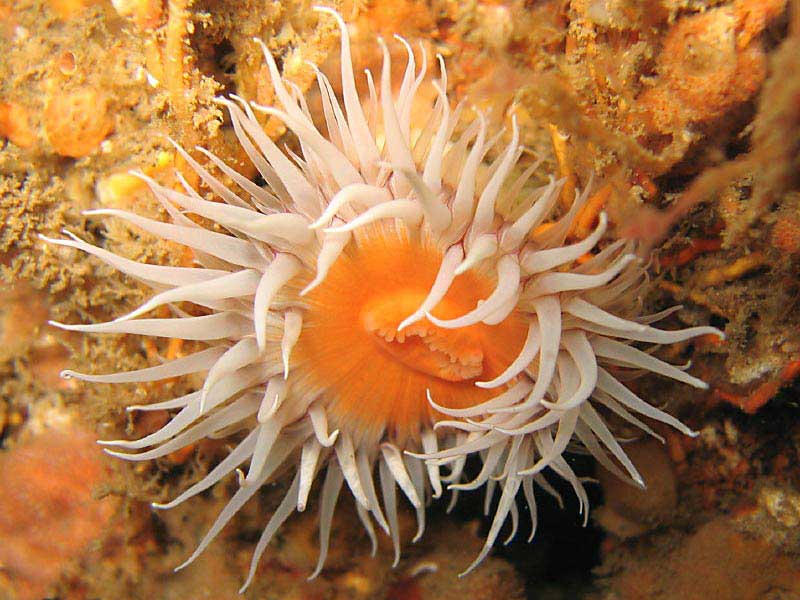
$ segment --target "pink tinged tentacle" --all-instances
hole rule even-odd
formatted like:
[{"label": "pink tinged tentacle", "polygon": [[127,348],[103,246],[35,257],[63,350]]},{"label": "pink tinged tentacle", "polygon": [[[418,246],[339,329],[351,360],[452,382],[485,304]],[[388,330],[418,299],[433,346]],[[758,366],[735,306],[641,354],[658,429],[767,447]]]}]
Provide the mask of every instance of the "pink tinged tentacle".
[{"label": "pink tinged tentacle", "polygon": [[652,327],[644,326],[639,330],[631,331],[620,330],[615,328],[598,325],[591,323],[581,324],[581,328],[604,336],[624,338],[628,340],[664,344],[672,344],[684,341],[703,335],[715,335],[724,340],[724,333],[714,327],[702,326],[670,331],[657,329]]},{"label": "pink tinged tentacle", "polygon": [[284,369],[284,379],[288,379],[290,368],[290,359],[291,353],[301,334],[303,321],[302,314],[298,309],[291,309],[284,312],[283,336],[281,342],[281,358]]},{"label": "pink tinged tentacle", "polygon": [[[189,558],[175,569],[175,571],[181,570],[193,562],[207,547],[239,510],[259,489],[268,478],[281,463],[271,465],[271,469],[264,469],[258,478],[250,485],[240,487],[219,515],[214,523],[198,546]],[[283,454],[284,459],[288,451],[283,448],[276,448],[276,454]],[[289,440],[284,440],[282,446],[290,446]]]},{"label": "pink tinged tentacle", "polygon": [[[588,497],[585,488],[580,480],[566,462],[563,456],[558,456],[549,466],[558,476],[570,483],[579,502],[579,513],[584,516],[583,523],[584,527],[588,523],[589,503]],[[543,448],[548,448],[552,446],[552,439],[550,437]],[[543,434],[542,439],[547,438]],[[541,481],[537,479],[537,484]],[[544,434],[549,432],[542,432]]]},{"label": "pink tinged tentacle", "polygon": [[452,217],[449,209],[425,183],[416,171],[400,167],[393,169],[405,177],[414,193],[416,199],[421,205],[425,220],[431,230],[434,234],[438,234],[445,230],[451,223]]},{"label": "pink tinged tentacle", "polygon": [[229,274],[229,271],[213,269],[186,267],[178,267],[144,264],[124,258],[106,250],[87,243],[65,229],[63,233],[71,238],[71,240],[55,239],[40,235],[40,239],[52,244],[78,249],[94,256],[123,273],[140,280],[150,285],[154,284],[174,286],[205,282]]},{"label": "pink tinged tentacle", "polygon": [[131,320],[165,304],[181,302],[189,302],[200,304],[231,298],[245,297],[255,293],[261,273],[252,269],[246,269],[224,275],[218,278],[206,281],[179,286],[158,294],[133,311],[116,319],[115,322],[119,322]]},{"label": "pink tinged tentacle", "polygon": [[[538,474],[531,477],[527,477],[524,479],[531,479],[555,500],[561,510],[564,510],[564,502],[561,495],[546,479],[542,474]],[[537,442],[537,448],[539,447]]]},{"label": "pink tinged tentacle", "polygon": [[274,536],[277,531],[294,511],[299,491],[299,486],[300,474],[297,473],[285,495],[268,522],[258,541],[251,560],[248,576],[239,591],[240,595],[245,592],[254,578],[258,564],[267,546]]},{"label": "pink tinged tentacle", "polygon": [[213,232],[197,227],[179,226],[148,219],[129,212],[113,209],[97,209],[82,212],[87,216],[116,216],[125,220],[158,237],[172,241],[206,253],[227,262],[245,267],[260,269],[264,267],[264,259],[250,242],[240,240],[229,235]]},{"label": "pink tinged tentacle", "polygon": [[540,247],[547,247],[562,246],[572,225],[579,212],[586,202],[592,186],[593,175],[590,175],[590,179],[582,193],[575,192],[575,198],[568,212],[557,221],[549,228],[543,232],[538,233],[534,232],[531,237],[533,243]]},{"label": "pink tinged tentacle", "polygon": [[634,318],[635,322],[646,325],[662,320],[671,315],[683,309],[684,305],[677,305],[652,314],[639,316]]},{"label": "pink tinged tentacle", "polygon": [[145,412],[150,411],[171,410],[185,407],[189,402],[199,392],[194,392],[190,394],[168,400],[145,405],[132,405],[125,408],[127,412],[141,411]]},{"label": "pink tinged tentacle", "polygon": [[[279,175],[267,158],[268,154],[261,148],[257,148],[248,135],[248,130],[253,127],[249,121],[253,112],[244,100],[235,95],[231,95],[248,113],[243,112],[241,107],[228,98],[218,97],[214,98],[214,102],[223,106],[228,109],[230,119],[239,143],[254,166],[267,184],[268,188],[275,194],[278,201],[284,207],[293,204],[300,206],[297,200],[283,181],[294,182],[293,175],[303,176],[294,165],[289,165],[296,170],[292,173]],[[306,180],[305,185],[307,191],[314,192]],[[253,140],[256,140],[257,133],[253,133]],[[285,155],[281,160],[288,161]],[[273,143],[267,137],[268,143]],[[303,189],[299,186],[296,191]],[[249,182],[253,187],[256,184]],[[315,197],[310,195],[308,199]],[[301,203],[305,200],[300,198]]]},{"label": "pink tinged tentacle", "polygon": [[353,183],[363,183],[363,179],[345,155],[334,145],[320,134],[314,125],[298,106],[289,93],[284,84],[274,59],[263,41],[258,38],[253,38],[261,47],[269,70],[275,93],[283,107],[284,111],[269,107],[252,104],[254,109],[280,118],[297,136],[303,143],[308,145],[324,162],[330,170],[331,175],[340,187]]},{"label": "pink tinged tentacle", "polygon": [[394,482],[398,484],[414,508],[422,508],[422,502],[413,484],[407,471],[401,454],[398,448],[392,444],[388,443],[383,443],[380,447],[383,458],[382,464],[385,464],[391,473]]},{"label": "pink tinged tentacle", "polygon": [[519,288],[512,296],[507,299],[505,303],[500,306],[485,318],[481,322],[487,325],[496,325],[502,322],[510,316],[516,309],[519,303],[519,299],[521,294],[521,288]]},{"label": "pink tinged tentacle", "polygon": [[427,311],[426,315],[428,319],[437,326],[448,329],[470,326],[480,322],[500,307],[504,305],[506,301],[518,291],[520,280],[520,269],[516,257],[507,255],[500,258],[497,265],[498,279],[496,288],[485,301],[470,312],[456,319],[444,320],[438,319]]},{"label": "pink tinged tentacle", "polygon": [[459,574],[459,577],[464,577],[476,568],[486,557],[489,553],[502,528],[514,502],[521,483],[521,478],[516,475],[510,475],[504,483],[501,497],[496,510],[494,518],[483,547],[473,563],[463,572]]},{"label": "pink tinged tentacle", "polygon": [[[427,187],[435,194],[441,193],[441,170],[444,151],[450,132],[450,125],[451,111],[445,88],[434,82],[434,86],[437,92],[442,110],[442,118],[428,154],[423,170],[422,179]],[[446,84],[446,71],[442,57],[438,55],[442,77]]]},{"label": "pink tinged tentacle", "polygon": [[384,219],[395,218],[404,221],[413,228],[417,227],[425,215],[417,202],[410,200],[394,200],[374,206],[351,221],[343,225],[324,229],[325,234],[336,233],[349,232],[373,222]]},{"label": "pink tinged tentacle", "polygon": [[603,419],[595,410],[590,403],[586,403],[580,407],[580,415],[581,419],[592,431],[597,438],[614,456],[624,467],[633,481],[638,485],[643,488],[645,484],[644,480],[629,457],[627,455],[605,423]]},{"label": "pink tinged tentacle", "polygon": [[[128,407],[127,411],[144,411],[182,409],[189,408],[184,417],[184,411],[175,416],[161,429],[145,438],[134,441],[115,440],[111,441],[98,441],[102,445],[113,445],[126,448],[139,448],[156,443],[174,435],[202,415],[200,401],[202,392],[199,390],[180,397],[148,405],[136,405]],[[206,398],[207,408],[214,408],[248,387],[260,383],[268,374],[263,372],[263,364],[249,366],[237,373],[233,373],[225,377],[211,390]],[[179,427],[173,425],[177,419],[184,423]]]},{"label": "pink tinged tentacle", "polygon": [[434,309],[445,296],[456,276],[455,271],[456,268],[463,258],[463,250],[461,245],[456,245],[449,248],[444,255],[439,270],[429,293],[418,309],[398,325],[397,331],[400,332],[406,327],[416,322],[424,317],[427,312]]},{"label": "pink tinged tentacle", "polygon": [[512,379],[520,374],[533,360],[539,351],[540,343],[539,324],[535,321],[531,321],[528,328],[526,339],[519,354],[505,370],[493,380],[487,381],[481,381],[474,383],[478,387],[488,389],[496,388],[508,382]]},{"label": "pink tinged tentacle", "polygon": [[505,253],[516,251],[526,240],[531,230],[538,226],[550,213],[558,197],[558,193],[563,186],[564,179],[556,181],[552,180],[542,191],[539,198],[531,205],[529,209],[513,222],[503,233],[500,240],[500,249]]},{"label": "pink tinged tentacle", "polygon": [[300,465],[298,471],[300,479],[299,486],[297,504],[296,508],[298,512],[303,512],[306,507],[309,494],[318,468],[320,455],[322,447],[314,437],[311,437],[304,442],[301,453]]},{"label": "pink tinged tentacle", "polygon": [[[294,204],[303,214],[313,218],[319,214],[319,195],[301,171],[274,143],[264,132],[247,102],[236,96],[230,96],[241,103],[246,113],[232,101],[224,98],[218,98],[217,101],[228,108],[237,136],[251,159],[270,186],[279,196],[284,189]],[[247,137],[249,134],[256,146],[252,145]]]},{"label": "pink tinged tentacle", "polygon": [[[232,191],[195,160],[183,147],[169,136],[168,140],[183,158],[209,187],[228,204],[242,208],[251,210],[247,203]],[[131,171],[130,174],[140,178],[149,183],[152,180],[139,171]]]},{"label": "pink tinged tentacle", "polygon": [[130,441],[122,440],[99,440],[97,443],[103,446],[115,446],[126,450],[139,449],[160,443],[178,434],[201,416],[199,405],[201,393],[197,391],[183,396],[179,399],[186,402],[179,414],[175,415],[160,429],[142,438]]},{"label": "pink tinged tentacle", "polygon": [[95,383],[116,383],[149,382],[181,376],[186,374],[208,370],[225,351],[225,347],[215,346],[193,354],[155,366],[131,371],[99,375],[85,374],[66,369],[60,373],[61,377],[67,379],[72,378]]},{"label": "pink tinged tentacle", "polygon": [[636,412],[645,416],[664,423],[691,437],[696,437],[699,433],[690,429],[680,421],[667,413],[656,408],[639,397],[605,370],[601,368],[598,371],[598,388],[625,406]]},{"label": "pink tinged tentacle", "polygon": [[344,434],[339,436],[338,440],[334,447],[338,461],[348,485],[356,501],[366,509],[371,508],[369,504],[360,479],[356,463],[355,451],[352,439],[349,435]]},{"label": "pink tinged tentacle", "polygon": [[88,325],[71,325],[50,321],[51,325],[70,331],[78,331],[86,333],[119,333],[134,334],[158,337],[178,338],[186,340],[210,340],[228,338],[240,338],[252,332],[252,322],[238,314],[230,312],[221,312],[210,315],[195,317],[155,319],[142,319],[119,322],[115,321]]},{"label": "pink tinged tentacle", "polygon": [[235,469],[252,455],[257,436],[257,430],[253,430],[215,467],[200,481],[190,487],[170,502],[164,503],[151,503],[152,507],[158,509],[171,509],[211,487]]},{"label": "pink tinged tentacle", "polygon": [[[410,171],[415,169],[412,153],[403,134],[399,118],[391,90],[391,58],[387,46],[381,37],[377,39],[383,55],[383,64],[380,85],[380,96],[386,145],[390,161],[399,167]],[[407,186],[398,190],[399,195],[405,195],[409,189]],[[413,62],[413,52],[410,58]],[[409,77],[407,70],[405,78]]]},{"label": "pink tinged tentacle", "polygon": [[594,232],[581,241],[571,245],[546,250],[532,251],[523,254],[520,261],[525,274],[532,274],[544,272],[578,259],[595,247],[605,233],[607,226],[608,220],[605,212],[601,212],[598,225]]},{"label": "pink tinged tentacle", "polygon": [[578,407],[590,397],[596,386],[598,374],[598,369],[595,354],[584,333],[576,331],[567,331],[562,334],[561,342],[577,368],[580,376],[580,383],[578,387],[570,397],[564,400],[560,398],[555,403],[542,399],[542,405],[551,410],[568,410]]},{"label": "pink tinged tentacle", "polygon": [[228,177],[233,181],[241,188],[250,195],[254,202],[262,204],[272,210],[277,210],[280,202],[276,196],[259,186],[228,165],[214,154],[201,146],[196,146],[195,149],[201,153],[213,163]]},{"label": "pink tinged tentacle", "polygon": [[646,325],[633,321],[629,321],[616,316],[576,296],[563,303],[562,310],[567,313],[586,321],[618,330],[622,332],[643,331],[647,329]]},{"label": "pink tinged tentacle", "polygon": [[516,116],[512,116],[512,139],[506,149],[497,169],[483,190],[479,198],[467,241],[469,246],[479,236],[488,232],[494,219],[496,201],[502,185],[507,178],[518,157],[517,153],[519,138],[519,129],[517,123]]},{"label": "pink tinged tentacle", "polygon": [[328,554],[332,521],[336,505],[344,480],[342,472],[335,460],[328,463],[328,464],[326,475],[320,496],[319,525],[320,552],[316,567],[307,580],[314,580],[321,572]]},{"label": "pink tinged tentacle", "polygon": [[638,258],[634,255],[627,254],[623,256],[605,271],[595,275],[589,275],[570,273],[547,273],[534,278],[524,291],[527,297],[550,295],[568,291],[574,291],[600,287],[608,283],[618,275],[631,263]]},{"label": "pink tinged tentacle", "polygon": [[447,238],[451,243],[457,241],[463,234],[470,221],[474,208],[477,170],[480,164],[485,142],[486,121],[483,113],[478,112],[478,130],[476,139],[462,167],[452,207],[453,219]]},{"label": "pink tinged tentacle", "polygon": [[399,526],[397,512],[397,504],[394,473],[393,475],[385,461],[379,461],[379,472],[381,489],[384,500],[384,504],[387,515],[394,552],[393,569],[399,563],[400,555]]},{"label": "pink tinged tentacle", "polygon": [[434,409],[446,415],[460,418],[480,416],[495,409],[510,406],[521,400],[530,393],[534,385],[526,378],[520,380],[509,389],[485,402],[469,408],[461,409],[449,409],[434,403],[428,391],[428,398],[429,402]]},{"label": "pink tinged tentacle", "polygon": [[222,428],[246,418],[254,413],[257,408],[258,399],[250,397],[243,397],[222,409],[158,447],[143,453],[133,454],[113,451],[108,449],[104,450],[107,454],[126,460],[137,462],[161,457],[190,444]]},{"label": "pink tinged tentacle", "polygon": [[540,472],[545,468],[549,466],[552,461],[562,456],[573,436],[579,415],[579,409],[571,409],[560,414],[557,422],[558,426],[555,439],[553,445],[544,452],[538,461],[531,467],[522,470],[517,473],[521,476],[533,475]]},{"label": "pink tinged tentacle", "polygon": [[290,244],[298,246],[306,246],[314,240],[314,234],[308,229],[309,221],[301,215],[283,212],[266,215],[252,209],[204,200],[189,185],[179,173],[179,179],[188,193],[183,194],[162,186],[142,173],[132,172],[136,176],[145,181],[155,195],[159,195],[189,211],[212,220],[228,228],[237,230],[253,238],[272,244],[277,240],[284,240]]},{"label": "pink tinged tentacle", "polygon": [[[428,461],[426,465],[429,480],[433,491],[433,498],[439,498],[442,494],[442,487],[440,477],[439,466]],[[433,430],[426,428],[421,435],[421,439],[424,452],[429,454],[438,452],[437,436]]]},{"label": "pink tinged tentacle", "polygon": [[287,396],[289,391],[287,381],[280,377],[273,377],[269,379],[260,404],[256,419],[259,424],[264,423],[272,419],[280,408]]},{"label": "pink tinged tentacle", "polygon": [[474,479],[468,482],[451,484],[448,489],[468,491],[477,489],[486,483],[494,472],[502,457],[507,445],[507,439],[488,447],[488,451],[483,458],[483,463],[481,469]]},{"label": "pink tinged tentacle", "polygon": [[[492,500],[494,499],[494,495],[497,487],[497,480],[493,478],[486,481],[485,487],[485,491],[483,507],[483,516],[488,517],[490,512]],[[460,491],[456,489],[452,491]]]},{"label": "pink tinged tentacle", "polygon": [[600,443],[595,434],[587,424],[579,420],[576,426],[575,434],[577,439],[585,448],[597,461],[601,465],[607,470],[625,483],[634,484],[630,476],[615,463]]},{"label": "pink tinged tentacle", "polygon": [[510,506],[510,512],[512,523],[511,532],[510,530],[509,534],[506,539],[502,542],[505,547],[514,539],[518,530],[519,522],[519,510],[517,506],[516,502],[512,502]]},{"label": "pink tinged tentacle", "polygon": [[533,487],[533,477],[525,477],[522,481],[523,492],[528,506],[531,522],[531,531],[527,539],[527,543],[531,543],[534,539],[537,528],[538,520],[538,514],[537,505],[535,497],[535,493]]},{"label": "pink tinged tentacle", "polygon": [[498,247],[497,236],[491,232],[477,237],[470,246],[466,256],[456,269],[455,274],[459,275],[469,270],[482,261],[494,255],[497,251]]},{"label": "pink tinged tentacle", "polygon": [[368,512],[360,503],[356,503],[355,508],[360,521],[371,543],[371,557],[375,557],[377,553],[378,545],[377,536]]},{"label": "pink tinged tentacle", "polygon": [[276,293],[289,281],[302,270],[302,265],[298,259],[289,254],[279,253],[266,269],[258,285],[255,293],[253,314],[254,318],[255,332],[259,348],[263,353],[266,349],[267,314]]},{"label": "pink tinged tentacle", "polygon": [[378,122],[379,106],[378,95],[372,73],[368,68],[364,70],[369,96],[369,118],[368,127],[372,134],[373,144],[378,135]]},{"label": "pink tinged tentacle", "polygon": [[352,204],[358,204],[368,209],[380,204],[391,201],[392,197],[387,188],[364,184],[352,184],[338,191],[331,199],[318,219],[309,226],[312,229],[319,229],[330,223],[331,221],[343,208],[348,207]]},{"label": "pink tinged tentacle", "polygon": [[204,412],[205,404],[209,390],[218,382],[223,378],[252,363],[259,357],[259,350],[255,340],[249,337],[241,340],[227,350],[211,368],[207,375],[201,390],[200,413]]},{"label": "pink tinged tentacle", "polygon": [[597,389],[593,395],[593,399],[609,409],[621,418],[631,424],[645,432],[645,433],[658,440],[663,444],[665,440],[662,436],[653,431],[648,425],[633,415],[619,402],[613,398],[607,393]]},{"label": "pink tinged tentacle", "polygon": [[672,365],[628,345],[600,336],[596,336],[591,339],[591,344],[597,356],[617,361],[634,368],[641,368],[688,384],[699,389],[707,389],[708,385],[704,381],[692,376]]},{"label": "pink tinged tentacle", "polygon": [[[323,282],[328,272],[352,237],[352,233],[348,231],[340,232],[329,232],[325,234],[317,259],[316,274],[314,278],[300,293],[301,298]],[[339,222],[336,219],[334,223]]]},{"label": "pink tinged tentacle", "polygon": [[317,166],[324,165],[327,169],[330,176],[340,188],[351,184],[364,183],[363,179],[347,158],[331,143],[320,135],[312,124],[306,123],[307,119],[301,121],[284,111],[268,106],[264,106],[250,102],[253,109],[264,114],[275,117],[283,121],[296,135],[303,145],[308,147],[312,152],[320,157],[320,161]]},{"label": "pink tinged tentacle", "polygon": [[358,157],[349,127],[329,80],[312,61],[306,61],[316,74],[329,139],[344,153],[353,164],[358,164]]},{"label": "pink tinged tentacle", "polygon": [[240,481],[241,486],[245,487],[253,485],[260,485],[261,475],[268,458],[283,429],[284,425],[283,419],[274,417],[266,421],[259,422],[256,428],[258,432],[255,446],[246,478]]},{"label": "pink tinged tentacle", "polygon": [[338,429],[328,435],[328,425],[327,416],[323,407],[316,402],[309,407],[308,412],[314,433],[320,445],[327,448],[333,446],[338,438],[339,434]]},{"label": "pink tinged tentacle", "polygon": [[349,36],[346,25],[341,17],[335,10],[320,6],[315,6],[314,11],[326,13],[334,17],[338,24],[341,34],[340,52],[342,93],[349,126],[355,144],[355,148],[359,158],[360,169],[367,182],[374,183],[377,176],[377,164],[380,159],[373,135],[370,129],[363,111],[360,98],[356,89],[351,56]]},{"label": "pink tinged tentacle", "polygon": [[561,308],[559,299],[555,296],[544,296],[533,299],[533,306],[536,314],[539,331],[540,346],[539,351],[539,366],[534,387],[527,399],[521,404],[506,408],[499,408],[492,411],[498,413],[523,411],[539,405],[551,384],[555,370],[561,339]]},{"label": "pink tinged tentacle", "polygon": [[407,143],[410,141],[410,118],[413,101],[420,86],[424,80],[427,73],[427,54],[421,41],[419,45],[421,52],[422,61],[419,73],[414,77],[416,70],[415,60],[413,50],[410,44],[401,36],[394,34],[394,39],[400,42],[406,49],[408,57],[407,65],[403,80],[398,94],[397,103],[399,110],[399,121],[401,126],[401,130]]},{"label": "pink tinged tentacle", "polygon": [[[422,461],[411,458],[407,458],[403,461],[406,463],[406,469],[409,473],[418,497],[425,498],[425,482]],[[422,505],[416,508],[417,527],[417,531],[415,535],[412,539],[412,543],[417,542],[421,538],[424,533],[426,524],[426,508]]]},{"label": "pink tinged tentacle", "polygon": [[367,453],[363,449],[356,452],[356,461],[359,477],[369,504],[369,510],[374,516],[379,525],[387,535],[391,535],[389,525],[381,509],[375,489],[373,474],[374,468],[374,464],[370,459]]}]

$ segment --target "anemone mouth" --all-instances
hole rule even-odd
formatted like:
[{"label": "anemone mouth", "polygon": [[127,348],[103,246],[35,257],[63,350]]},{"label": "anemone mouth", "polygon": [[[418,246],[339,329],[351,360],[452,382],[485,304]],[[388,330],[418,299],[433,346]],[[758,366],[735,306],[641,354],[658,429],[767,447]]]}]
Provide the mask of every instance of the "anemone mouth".
[{"label": "anemone mouth", "polygon": [[[500,323],[489,325],[482,323],[455,329],[440,328],[423,317],[401,328],[402,323],[420,307],[431,289],[441,265],[444,252],[431,237],[411,234],[405,227],[392,224],[376,224],[357,234],[329,270],[324,281],[305,296],[304,329],[293,352],[294,369],[302,385],[324,398],[335,426],[355,431],[392,431],[394,438],[418,437],[418,432],[441,416],[427,401],[429,391],[442,406],[455,409],[468,408],[490,399],[498,390],[484,390],[474,384],[481,379],[491,379],[499,375],[520,352],[528,326],[520,313],[513,312]],[[452,319],[467,313],[484,301],[496,286],[496,277],[488,270],[474,269],[455,277],[447,293],[430,312],[438,319]]]}]

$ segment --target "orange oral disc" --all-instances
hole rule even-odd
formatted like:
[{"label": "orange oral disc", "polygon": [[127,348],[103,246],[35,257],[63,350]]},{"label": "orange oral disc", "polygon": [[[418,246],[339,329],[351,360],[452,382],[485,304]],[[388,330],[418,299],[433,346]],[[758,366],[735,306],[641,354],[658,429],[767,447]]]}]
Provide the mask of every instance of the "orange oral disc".
[{"label": "orange oral disc", "polygon": [[[503,391],[477,388],[474,382],[493,379],[517,356],[525,340],[527,326],[516,312],[498,325],[479,324],[455,329],[443,329],[422,319],[398,332],[398,325],[417,310],[427,296],[440,267],[443,251],[425,240],[410,239],[403,230],[387,225],[372,227],[357,237],[334,264],[323,283],[308,294],[303,332],[292,357],[305,392],[324,397],[337,427],[348,427],[352,434],[379,435],[385,428],[398,437],[414,436],[419,428],[437,417],[427,401],[427,391],[438,404],[454,409],[476,405]],[[493,274],[473,270],[457,277],[443,300],[431,313],[439,319],[451,319],[467,313],[492,292],[495,284]]]}]

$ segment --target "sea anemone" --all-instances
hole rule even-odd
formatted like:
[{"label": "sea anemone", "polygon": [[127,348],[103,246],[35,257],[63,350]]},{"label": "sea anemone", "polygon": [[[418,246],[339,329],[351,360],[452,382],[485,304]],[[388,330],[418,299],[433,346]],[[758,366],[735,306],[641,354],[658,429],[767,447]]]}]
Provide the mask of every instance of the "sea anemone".
[{"label": "sea anemone", "polygon": [[[357,93],[346,23],[330,8],[315,9],[337,19],[341,32],[342,107],[325,75],[317,71],[326,136],[316,127],[302,94],[283,80],[267,47],[262,48],[280,107],[260,106],[235,97],[222,99],[238,139],[267,185],[257,185],[202,148],[197,149],[239,188],[233,190],[176,144],[176,148],[219,201],[207,201],[178,174],[183,191],[172,190],[139,173],[172,218],[169,224],[115,209],[89,210],[88,215],[118,217],[156,236],[191,247],[198,267],[171,267],[136,263],[74,237],[48,242],[83,250],[159,292],[135,311],[105,324],[57,326],[87,333],[121,333],[205,341],[208,347],[191,355],[135,371],[100,376],[66,371],[64,376],[104,383],[146,382],[206,371],[203,388],[180,397],[127,410],[179,410],[161,430],[135,441],[106,441],[102,444],[141,453],[107,452],[132,462],[155,459],[208,436],[233,435],[237,446],[201,480],[161,508],[175,507],[237,471],[240,486],[184,566],[196,559],[244,503],[288,465],[294,477],[257,543],[244,589],[251,583],[260,557],[279,527],[295,511],[304,511],[314,481],[323,478],[319,498],[320,556],[312,578],[324,567],[337,498],[346,481],[363,525],[375,545],[374,522],[391,537],[397,562],[400,556],[397,486],[416,510],[419,537],[425,528],[425,503],[444,492],[487,488],[487,507],[497,486],[502,490],[484,548],[467,573],[487,555],[510,514],[515,535],[518,521],[517,494],[521,487],[536,526],[535,484],[553,494],[546,471],[570,482],[585,513],[587,498],[583,485],[563,456],[569,450],[588,452],[609,469],[641,485],[643,480],[603,418],[609,412],[657,437],[640,416],[662,422],[691,435],[681,422],[638,397],[619,380],[646,370],[704,389],[705,383],[633,344],[668,344],[719,331],[707,326],[667,332],[649,326],[673,311],[638,317],[647,275],[630,241],[606,242],[606,215],[586,239],[564,243],[587,195],[578,194],[570,208],[553,221],[563,180],[531,190],[528,181],[537,165],[515,173],[523,153],[515,120],[509,142],[489,165],[484,161],[501,136],[488,137],[482,114],[469,122],[449,106],[444,61],[439,57],[441,79],[431,82],[437,93],[426,124],[411,123],[412,105],[426,76],[426,63],[417,71],[413,49],[404,41],[409,59],[397,94],[392,91],[390,55],[382,39],[383,67],[377,90],[368,71],[366,111]],[[282,120],[296,137],[300,151],[280,150],[258,125],[257,111]],[[475,479],[465,482],[465,461],[472,455],[483,463]],[[173,318],[137,318],[164,304],[172,310]],[[196,215],[217,228],[203,227],[184,213]]]}]

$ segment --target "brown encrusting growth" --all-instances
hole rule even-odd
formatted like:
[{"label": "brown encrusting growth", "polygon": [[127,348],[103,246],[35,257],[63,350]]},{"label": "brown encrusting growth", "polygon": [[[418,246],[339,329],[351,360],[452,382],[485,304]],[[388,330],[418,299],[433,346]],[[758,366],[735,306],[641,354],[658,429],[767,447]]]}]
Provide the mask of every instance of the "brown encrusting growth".
[{"label": "brown encrusting growth", "polygon": [[[712,384],[707,393],[641,380],[635,391],[680,417],[702,434],[693,440],[656,428],[667,444],[636,449],[652,497],[629,497],[622,482],[599,476],[609,502],[594,524],[608,531],[592,588],[596,598],[701,598],[705,600],[799,596],[800,516],[797,398],[800,367],[800,11],[799,0],[659,0],[648,4],[623,0],[477,0],[346,0],[337,7],[351,26],[357,68],[375,68],[374,36],[397,33],[421,42],[432,66],[436,51],[448,60],[450,100],[486,110],[497,124],[515,110],[526,147],[572,186],[583,188],[594,173],[595,190],[570,239],[580,239],[594,227],[601,207],[609,211],[611,237],[633,236],[652,246],[653,312],[680,301],[685,308],[671,317],[674,328],[711,322],[727,332],[726,342],[707,336],[661,352],[660,357],[677,364],[692,359],[692,372]],[[25,535],[12,556],[0,555],[0,596],[20,599],[60,593],[62,597],[199,597],[204,593],[235,595],[264,515],[273,511],[286,488],[269,489],[243,511],[195,567],[173,576],[170,569],[198,542],[207,523],[228,500],[235,481],[188,506],[154,516],[143,501],[163,501],[201,477],[229,451],[224,441],[204,441],[145,465],[116,465],[110,477],[85,437],[140,437],[164,425],[167,412],[128,417],[121,407],[196,389],[198,382],[181,380],[135,386],[77,386],[56,377],[66,363],[80,371],[107,372],[139,368],[198,350],[169,340],[145,344],[133,336],[87,338],[55,331],[45,321],[102,321],[131,310],[145,298],[143,287],[71,249],[46,247],[37,238],[66,228],[92,243],[144,263],[186,265],[184,250],[117,221],[99,221],[80,215],[85,208],[119,208],[163,220],[162,210],[128,169],[140,169],[166,186],[176,185],[175,168],[195,185],[197,178],[165,138],[168,134],[189,149],[200,143],[251,178],[255,176],[214,96],[233,93],[269,105],[274,95],[253,37],[263,38],[286,76],[305,92],[316,79],[308,60],[335,71],[338,34],[330,20],[317,17],[305,2],[104,0],[0,0],[0,471],[5,485],[45,500],[44,480],[66,474],[37,463],[36,447],[78,458],[91,468],[62,486],[65,502],[101,512],[88,526],[82,510],[57,517],[76,546],[44,558]],[[376,560],[347,547],[365,547],[354,513],[337,520],[329,571],[310,585],[304,579],[316,559],[315,516],[311,507],[266,554],[249,598],[457,598],[480,588],[505,597],[523,597],[520,580],[504,558],[493,558],[464,581],[450,577],[464,562],[452,559],[452,545],[472,556],[482,537],[457,520],[442,520],[393,572],[390,544],[380,547]],[[2,528],[52,514],[9,496],[0,508]],[[42,421],[66,415],[85,433],[41,433]],[[264,128],[280,145],[296,143],[276,119],[264,119]],[[413,534],[410,514],[401,514],[409,539]],[[125,501],[91,499],[108,492]],[[620,436],[633,432],[614,422]]]}]

